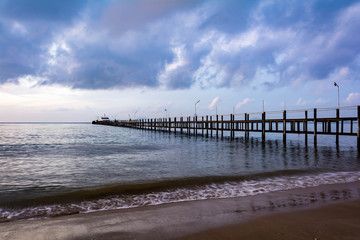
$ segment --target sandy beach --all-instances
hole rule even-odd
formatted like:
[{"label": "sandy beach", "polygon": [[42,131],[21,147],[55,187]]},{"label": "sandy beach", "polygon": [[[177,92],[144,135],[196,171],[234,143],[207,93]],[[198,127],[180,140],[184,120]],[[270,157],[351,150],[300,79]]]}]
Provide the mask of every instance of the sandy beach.
[{"label": "sandy beach", "polygon": [[262,239],[273,240],[288,239],[297,240],[316,239],[337,240],[342,239],[353,240],[360,239],[360,200],[348,202],[336,203],[314,209],[297,211],[288,213],[275,214],[258,218],[242,224],[232,225],[195,234],[178,239],[185,240],[217,239],[226,240],[233,240],[238,239],[245,240]]},{"label": "sandy beach", "polygon": [[154,239],[316,239],[360,239],[360,182],[340,184],[275,192],[245,197],[187,202],[120,210],[71,215],[45,219],[17,221],[0,223],[0,239]]}]

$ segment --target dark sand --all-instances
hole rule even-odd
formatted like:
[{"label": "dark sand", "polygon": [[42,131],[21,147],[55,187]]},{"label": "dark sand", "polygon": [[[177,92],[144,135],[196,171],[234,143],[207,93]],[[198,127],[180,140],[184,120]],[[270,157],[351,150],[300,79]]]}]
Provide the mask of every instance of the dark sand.
[{"label": "dark sand", "polygon": [[14,221],[0,223],[0,239],[126,239],[227,239],[316,239],[322,240],[329,239],[360,239],[360,182],[355,183],[330,185],[317,187],[282,191],[252,196],[226,199],[217,199],[169,204],[121,210],[107,211],[84,214],[78,214],[53,218],[37,220]]},{"label": "dark sand", "polygon": [[269,215],[245,223],[214,229],[184,237],[178,240],[200,240],[204,239],[209,240],[233,240],[237,239],[246,240],[262,239],[271,240],[312,240],[316,239],[321,240],[360,240],[360,200],[348,202],[336,203],[310,210],[301,210],[293,212]]}]

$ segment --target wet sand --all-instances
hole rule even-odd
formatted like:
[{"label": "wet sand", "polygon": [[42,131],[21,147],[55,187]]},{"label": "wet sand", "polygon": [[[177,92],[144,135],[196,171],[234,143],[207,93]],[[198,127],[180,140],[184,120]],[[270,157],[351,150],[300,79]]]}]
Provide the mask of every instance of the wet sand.
[{"label": "wet sand", "polygon": [[262,194],[253,196],[225,199],[217,199],[150,206],[138,208],[72,215],[46,219],[5,222],[0,223],[0,239],[141,239],[258,239],[356,239],[360,239],[360,182],[355,183],[330,185]]},{"label": "wet sand", "polygon": [[258,218],[245,223],[218,228],[195,234],[181,238],[177,240],[217,240],[236,240],[234,239],[249,240],[259,239],[274,240],[288,239],[295,240],[347,240],[360,240],[360,200],[355,201],[330,204],[331,205],[309,210],[303,210],[287,213],[275,214]]}]

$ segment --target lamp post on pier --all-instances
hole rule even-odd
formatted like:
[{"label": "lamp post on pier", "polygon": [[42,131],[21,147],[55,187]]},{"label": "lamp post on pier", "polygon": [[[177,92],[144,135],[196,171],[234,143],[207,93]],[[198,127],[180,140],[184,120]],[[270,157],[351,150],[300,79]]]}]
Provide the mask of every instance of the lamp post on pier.
[{"label": "lamp post on pier", "polygon": [[335,81],[334,83],[334,87],[335,85],[338,89],[338,108],[340,108],[340,104],[339,95],[339,86]]},{"label": "lamp post on pier", "polygon": [[197,116],[196,112],[196,108],[197,104],[201,101],[199,99],[195,104],[195,118]]}]

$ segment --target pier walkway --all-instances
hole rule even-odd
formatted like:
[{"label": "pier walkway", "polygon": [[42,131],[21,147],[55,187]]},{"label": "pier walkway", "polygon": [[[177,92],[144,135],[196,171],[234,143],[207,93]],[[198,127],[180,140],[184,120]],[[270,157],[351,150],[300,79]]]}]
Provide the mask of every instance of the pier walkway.
[{"label": "pier walkway", "polygon": [[307,146],[309,134],[313,136],[315,147],[317,144],[317,135],[332,135],[336,136],[336,145],[339,146],[339,136],[352,136],[356,137],[358,150],[360,150],[360,106],[348,106],[350,107],[332,108],[323,108],[303,110],[273,111],[258,113],[248,113],[223,115],[164,118],[160,118],[112,121],[107,122],[103,121],[94,121],[91,123],[96,124],[143,129],[158,131],[172,132],[176,134],[199,135],[209,137],[223,138],[225,135],[234,140],[236,132],[244,132],[245,139],[249,138],[249,132],[255,132],[261,133],[263,141],[267,133],[281,133],[285,144],[286,140],[287,134],[301,134],[305,136],[305,143]]}]

